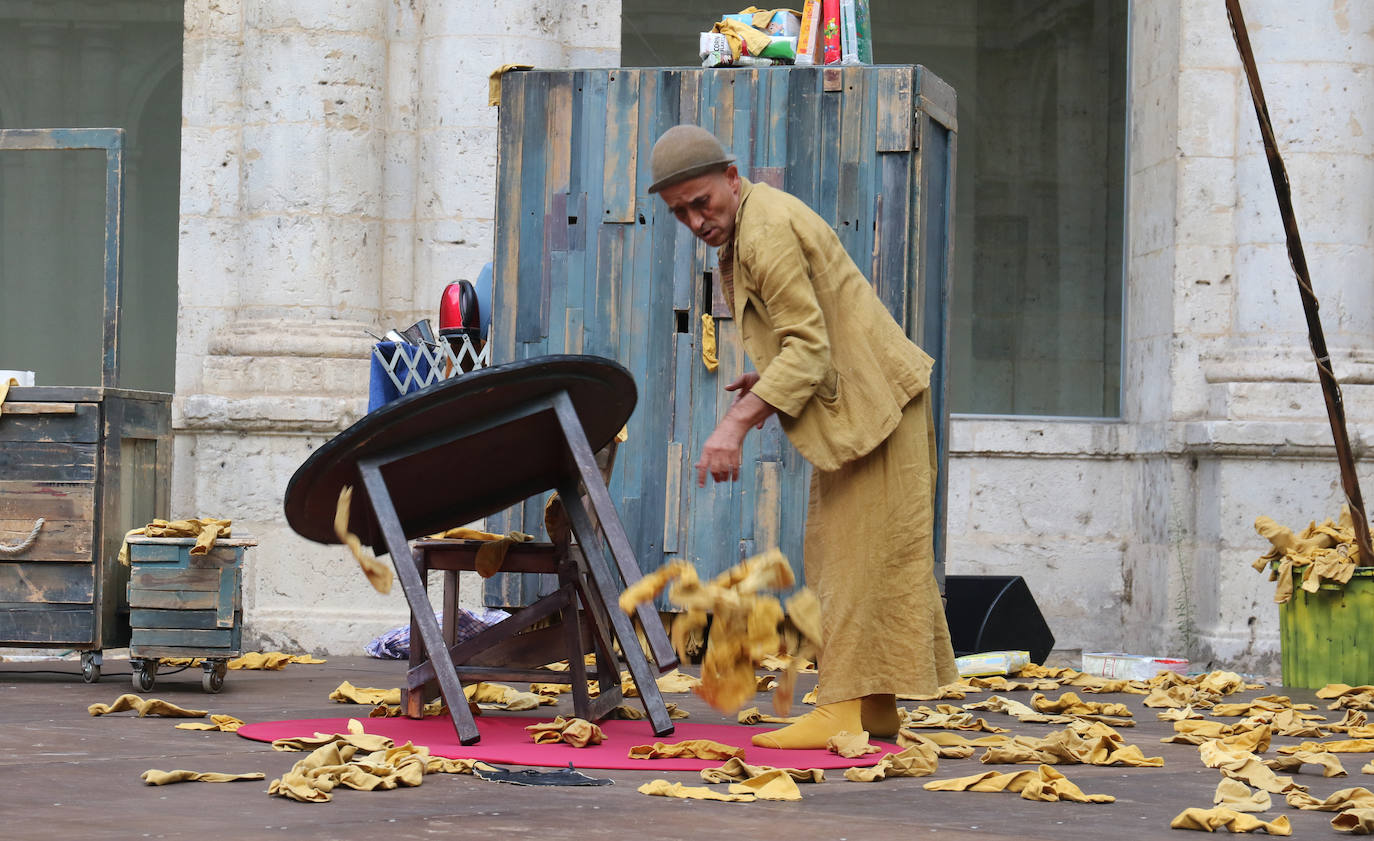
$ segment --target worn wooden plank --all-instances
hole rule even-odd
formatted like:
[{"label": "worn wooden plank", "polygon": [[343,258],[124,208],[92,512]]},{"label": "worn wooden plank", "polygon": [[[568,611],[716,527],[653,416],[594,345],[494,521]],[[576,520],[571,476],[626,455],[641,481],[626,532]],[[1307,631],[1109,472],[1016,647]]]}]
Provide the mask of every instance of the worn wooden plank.
[{"label": "worn wooden plank", "polygon": [[87,645],[95,641],[94,624],[94,611],[89,607],[73,607],[50,605],[37,609],[30,605],[9,605],[0,605],[0,639],[8,643]]},{"label": "worn wooden plank", "polygon": [[781,480],[779,463],[775,461],[759,461],[756,466],[756,494],[753,501],[754,525],[752,534],[758,548],[764,550],[780,546]]},{"label": "worn wooden plank", "polygon": [[76,415],[78,404],[69,402],[61,403],[19,402],[8,400],[3,405],[4,415],[11,418],[22,415]]},{"label": "worn wooden plank", "polygon": [[0,475],[8,481],[75,482],[93,482],[97,474],[96,462],[98,445],[82,443],[26,442],[0,442]]},{"label": "worn wooden plank", "polygon": [[212,546],[204,555],[194,556],[189,553],[193,545],[189,542],[181,545],[171,544],[156,544],[132,542],[130,546],[130,559],[135,566],[145,563],[181,563],[189,565],[216,566],[240,562],[244,551],[243,547],[229,546],[219,542]]},{"label": "worn wooden plank", "polygon": [[140,645],[137,649],[137,656],[148,658],[192,658],[229,659],[241,655],[240,646],[236,640],[232,646],[223,648],[212,648],[197,646],[186,646]]},{"label": "worn wooden plank", "polygon": [[[34,544],[25,552],[3,555],[3,562],[23,561],[46,562],[88,562],[92,559],[93,543],[93,527],[90,519],[76,520],[61,520],[45,519]],[[27,519],[0,519],[0,544],[14,544],[27,538],[33,527],[35,521]]]},{"label": "worn wooden plank", "polygon": [[130,626],[135,629],[167,629],[171,628],[190,629],[217,629],[217,611],[197,610],[146,609],[131,609],[129,621]]},{"label": "worn wooden plank", "polygon": [[624,292],[624,255],[627,226],[616,224],[603,224],[600,228],[598,240],[597,271],[593,282],[586,285],[594,291],[593,307],[584,313],[590,321],[584,327],[584,346],[587,353],[613,358],[616,354],[619,326],[622,315],[633,315],[622,312],[620,302]]},{"label": "worn wooden plank", "polygon": [[[0,564],[0,603],[61,604],[93,604],[95,590],[95,571],[91,563],[38,563],[6,562]],[[0,640],[8,639],[0,635]]]},{"label": "worn wooden plank", "polygon": [[872,159],[871,146],[863,144],[862,134],[867,108],[867,69],[860,67],[847,67],[842,72],[843,88],[840,94],[839,168],[838,195],[833,217],[828,218],[836,229],[851,258],[861,267],[869,264],[869,255],[865,245],[863,218],[871,202],[863,175],[864,162]]},{"label": "worn wooden plank", "polygon": [[40,516],[46,519],[90,519],[95,517],[95,486],[86,482],[56,482],[0,481],[0,519],[26,519],[31,523]]},{"label": "worn wooden plank", "polygon": [[522,163],[518,179],[521,208],[519,219],[521,248],[518,257],[518,271],[521,278],[538,279],[535,283],[526,282],[519,287],[515,318],[516,341],[525,343],[541,341],[547,334],[548,302],[546,285],[549,279],[546,268],[544,244],[544,226],[547,203],[546,179],[548,150],[544,145],[548,134],[547,103],[551,79],[547,73],[527,74],[522,122]]},{"label": "worn wooden plank", "polygon": [[[21,404],[19,409],[7,402],[0,417],[0,442],[43,442],[94,443],[100,441],[100,408],[94,404]],[[70,414],[49,413],[29,413],[22,411],[25,406],[46,407],[63,406],[71,408]]]},{"label": "worn wooden plank", "polygon": [[224,628],[232,626],[235,611],[241,608],[240,599],[239,572],[238,568],[225,566],[218,570],[219,577],[218,592],[219,597],[216,609],[217,621],[217,627]]},{"label": "worn wooden plank", "polygon": [[[665,474],[665,498],[663,528],[663,553],[672,555],[680,551],[681,511],[681,484],[683,473],[683,448],[680,443],[670,442],[666,447]],[[657,559],[651,558],[643,558],[640,565],[656,565]]]},{"label": "worn wooden plank", "polygon": [[134,648],[141,648],[147,646],[176,646],[194,648],[229,648],[233,643],[233,632],[229,629],[200,629],[178,628],[167,629],[133,627],[129,644]]},{"label": "worn wooden plank", "polygon": [[122,404],[121,437],[167,441],[171,434],[171,415],[170,410],[171,394],[154,399],[115,396],[107,398],[106,402],[117,401]]},{"label": "worn wooden plank", "polygon": [[820,183],[819,128],[821,121],[821,68],[798,68],[789,73],[787,131],[789,142],[787,148],[787,167],[783,188],[814,208]]},{"label": "worn wooden plank", "polygon": [[911,152],[914,117],[912,83],[912,69],[908,67],[881,67],[876,69],[875,85],[880,93],[877,100],[875,152]]},{"label": "worn wooden plank", "polygon": [[635,217],[636,169],[638,150],[638,110],[640,73],[634,71],[616,69],[608,74],[607,104],[605,128],[606,148],[606,160],[603,182],[603,222],[633,222]]},{"label": "worn wooden plank", "polygon": [[[502,104],[498,113],[498,178],[496,222],[498,232],[519,232],[522,209],[522,195],[519,188],[523,157],[523,139],[525,74],[508,74],[502,81]],[[521,238],[511,233],[499,235],[493,262],[493,316],[491,332],[492,364],[515,360],[516,319],[511,317],[520,300],[520,272]]]},{"label": "worn wooden plank", "polygon": [[909,232],[913,229],[910,202],[902,200],[911,190],[912,153],[885,153],[879,155],[878,167],[880,184],[877,195],[883,200],[878,209],[873,280],[884,303],[911,337],[914,333],[912,326],[910,277],[911,255]]},{"label": "worn wooden plank", "polygon": [[145,589],[130,589],[128,602],[130,607],[180,610],[213,610],[218,607],[219,592],[217,587],[212,590],[195,589],[179,590]]},{"label": "worn wooden plank", "polygon": [[215,569],[191,569],[187,568],[151,569],[135,566],[130,578],[130,589],[138,590],[220,590],[221,572]]}]

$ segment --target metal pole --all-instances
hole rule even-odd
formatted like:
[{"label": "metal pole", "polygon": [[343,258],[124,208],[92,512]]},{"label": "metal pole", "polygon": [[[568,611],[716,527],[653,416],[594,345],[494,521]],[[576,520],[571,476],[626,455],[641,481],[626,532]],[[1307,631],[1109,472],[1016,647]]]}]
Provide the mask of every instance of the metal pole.
[{"label": "metal pole", "polygon": [[1343,486],[1352,517],[1360,561],[1364,565],[1374,564],[1374,555],[1371,551],[1369,529],[1347,430],[1342,395],[1331,365],[1318,310],[1319,305],[1314,293],[1293,207],[1288,176],[1278,149],[1240,5],[1239,0],[1225,0],[1228,18],[1242,62],[1258,121],[1285,232],[1290,263],[1295,273],[1308,329],[1310,345],[1314,356],[1334,441]]}]

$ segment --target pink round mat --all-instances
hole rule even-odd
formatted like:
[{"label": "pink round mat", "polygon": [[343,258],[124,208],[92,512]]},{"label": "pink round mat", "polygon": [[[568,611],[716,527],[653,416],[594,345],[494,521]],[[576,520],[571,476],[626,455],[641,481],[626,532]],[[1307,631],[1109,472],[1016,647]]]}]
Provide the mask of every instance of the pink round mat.
[{"label": "pink round mat", "polygon": [[[678,758],[635,760],[627,757],[631,746],[706,739],[744,748],[746,763],[779,767],[832,769],[874,765],[885,753],[900,751],[894,744],[871,742],[882,750],[854,760],[823,750],[781,750],[756,747],[749,743],[753,734],[776,728],[677,721],[675,733],[665,737],[654,736],[649,722],[611,720],[600,723],[606,738],[600,745],[578,749],[566,744],[535,745],[523,727],[552,718],[484,715],[476,720],[482,738],[476,745],[460,746],[451,721],[446,715],[417,720],[403,718],[358,718],[367,733],[387,736],[397,744],[408,742],[428,747],[432,755],[450,758],[469,758],[510,765],[566,767],[570,763],[579,768],[660,771],[688,771],[721,766],[721,761]],[[237,731],[240,736],[258,741],[270,742],[277,739],[312,736],[316,733],[347,733],[348,717],[263,722],[245,725]]]}]

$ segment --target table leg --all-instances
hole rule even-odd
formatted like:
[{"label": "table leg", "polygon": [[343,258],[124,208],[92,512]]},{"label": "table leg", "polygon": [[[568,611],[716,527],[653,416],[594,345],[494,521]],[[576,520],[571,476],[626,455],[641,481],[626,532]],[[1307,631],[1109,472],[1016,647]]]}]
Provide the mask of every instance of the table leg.
[{"label": "table leg", "polygon": [[358,461],[358,469],[408,604],[434,668],[442,696],[448,706],[455,730],[461,744],[474,744],[481,738],[470,710],[436,617],[429,603],[426,590],[380,469],[387,459],[383,458]]}]

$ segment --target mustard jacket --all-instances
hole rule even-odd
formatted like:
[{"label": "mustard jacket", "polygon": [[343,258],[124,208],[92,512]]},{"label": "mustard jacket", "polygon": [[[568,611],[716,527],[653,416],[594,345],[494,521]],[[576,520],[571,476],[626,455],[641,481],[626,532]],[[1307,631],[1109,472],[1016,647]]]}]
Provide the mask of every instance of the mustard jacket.
[{"label": "mustard jacket", "polygon": [[833,229],[801,200],[779,189],[741,179],[741,200],[735,221],[733,309],[744,348],[760,375],[753,393],[778,410],[783,429],[799,452],[817,469],[831,471],[870,452],[894,430],[907,403],[928,387],[933,359],[908,339],[844,249]]}]

